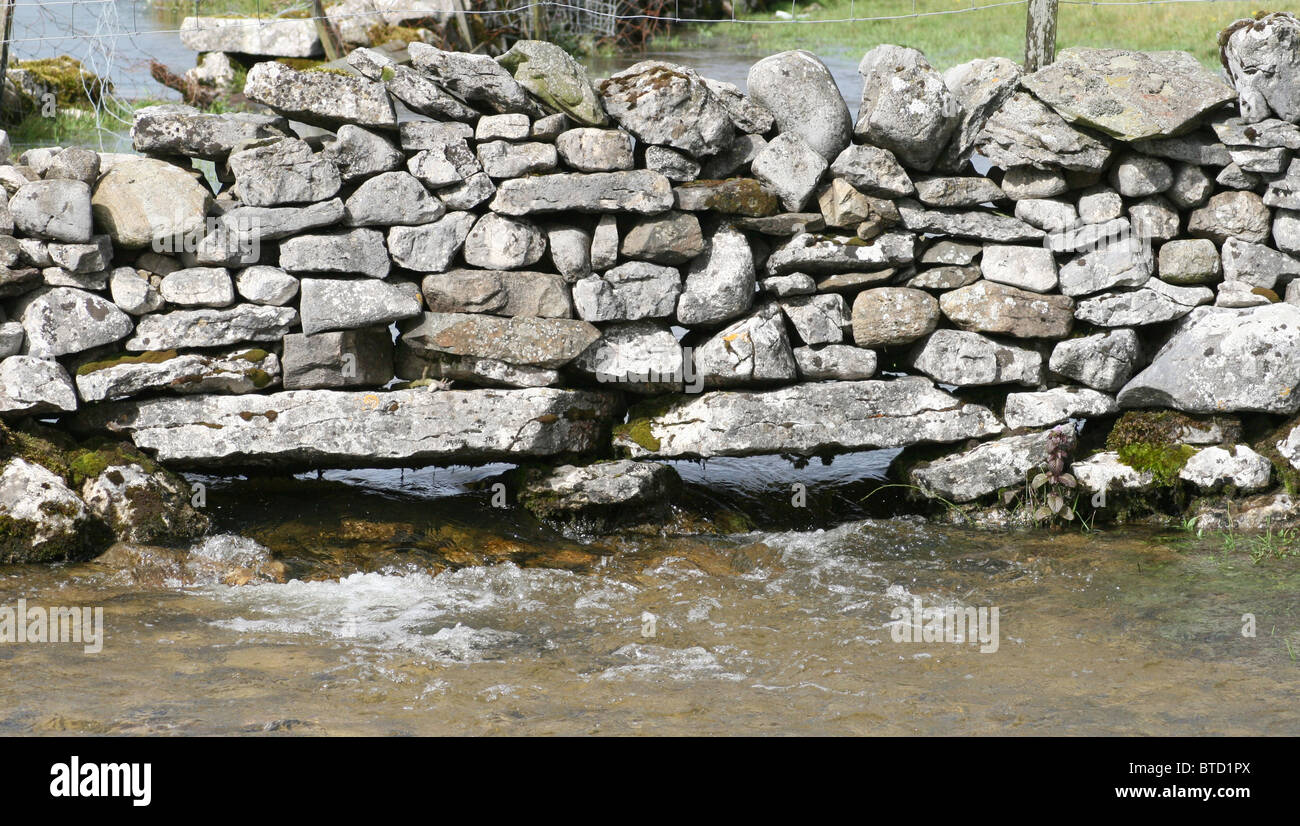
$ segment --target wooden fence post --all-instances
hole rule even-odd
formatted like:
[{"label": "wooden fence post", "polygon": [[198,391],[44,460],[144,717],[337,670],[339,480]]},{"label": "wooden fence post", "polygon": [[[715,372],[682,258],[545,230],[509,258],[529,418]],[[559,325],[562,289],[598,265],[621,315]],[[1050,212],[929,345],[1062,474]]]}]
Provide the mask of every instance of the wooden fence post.
[{"label": "wooden fence post", "polygon": [[344,50],[339,37],[331,22],[326,15],[322,0],[312,0],[312,15],[327,61],[336,61],[344,56]]},{"label": "wooden fence post", "polygon": [[1055,57],[1058,9],[1058,0],[1028,0],[1028,4],[1024,69],[1026,73],[1032,73],[1053,62]]},{"label": "wooden fence post", "polygon": [[13,19],[15,15],[15,0],[4,0],[3,8],[0,8],[0,96],[2,98],[9,56],[9,42],[12,37]]}]

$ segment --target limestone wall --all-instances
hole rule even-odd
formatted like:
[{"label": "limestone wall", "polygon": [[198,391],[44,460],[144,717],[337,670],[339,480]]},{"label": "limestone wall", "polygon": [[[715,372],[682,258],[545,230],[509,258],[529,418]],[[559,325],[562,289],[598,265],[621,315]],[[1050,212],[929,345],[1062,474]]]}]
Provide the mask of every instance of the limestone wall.
[{"label": "limestone wall", "polygon": [[[862,100],[855,124],[827,69],[809,52],[784,52],[754,64],[745,91],[679,66],[648,60],[598,83],[557,46],[523,41],[497,60],[412,44],[410,66],[363,48],[348,56],[354,74],[260,63],[249,72],[246,93],[268,113],[211,115],[173,104],[139,111],[133,129],[136,156],[53,148],[0,154],[0,290],[8,320],[0,326],[0,416],[53,418],[74,431],[121,433],[174,467],[357,465],[569,456],[686,457],[775,453],[806,455],[930,443],[959,445],[965,451],[913,471],[912,481],[961,502],[1019,483],[1049,456],[1048,429],[1074,419],[1105,428],[1125,409],[1166,409],[1194,415],[1263,414],[1269,428],[1300,411],[1300,91],[1294,20],[1284,14],[1239,27],[1228,43],[1226,80],[1185,54],[1071,49],[1033,76],[1006,59],[977,60],[940,74],[916,50],[880,45],[862,58]],[[1195,451],[1220,442],[1199,481],[1265,489],[1284,473],[1290,452],[1261,456],[1207,425]],[[1142,486],[1144,471],[1105,455],[1074,459],[1085,487]],[[216,162],[216,189],[192,168],[194,158]]]}]

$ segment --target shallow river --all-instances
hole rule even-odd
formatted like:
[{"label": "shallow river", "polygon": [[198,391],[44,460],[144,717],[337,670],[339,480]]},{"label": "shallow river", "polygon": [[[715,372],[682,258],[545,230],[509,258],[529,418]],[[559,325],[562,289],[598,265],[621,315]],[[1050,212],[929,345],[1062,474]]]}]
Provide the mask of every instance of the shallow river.
[{"label": "shallow river", "polygon": [[[967,734],[1300,734],[1300,560],[1260,562],[1208,540],[1128,529],[1096,533],[1001,533],[931,526],[912,518],[860,519],[822,530],[760,530],[714,538],[602,537],[575,542],[550,532],[514,510],[494,510],[472,474],[426,471],[335,474],[326,479],[210,481],[209,506],[219,531],[198,548],[207,557],[231,559],[270,549],[294,578],[282,585],[139,583],[94,564],[3,569],[0,603],[104,607],[104,650],[90,655],[75,643],[0,644],[0,733],[181,733],[284,732],[299,734],[750,733]],[[967,642],[896,640],[892,624],[919,598],[924,607],[998,608],[997,633]],[[745,492],[722,495],[758,524],[778,519]],[[827,468],[805,470],[856,502]],[[726,468],[696,470],[694,483],[726,481]],[[838,507],[813,485],[809,495],[828,511]],[[1243,637],[1243,614],[1255,615],[1256,636]]]}]

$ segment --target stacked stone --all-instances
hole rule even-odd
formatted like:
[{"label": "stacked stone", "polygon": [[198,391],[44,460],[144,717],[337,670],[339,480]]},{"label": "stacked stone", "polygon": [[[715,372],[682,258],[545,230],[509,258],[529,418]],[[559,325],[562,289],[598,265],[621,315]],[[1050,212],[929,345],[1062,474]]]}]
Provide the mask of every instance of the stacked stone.
[{"label": "stacked stone", "polygon": [[[365,47],[349,53],[350,71],[299,71],[268,61],[249,70],[245,94],[272,115],[206,115],[178,105],[141,110],[133,132],[139,160],[37,149],[1,171],[16,229],[5,287],[17,325],[4,387],[7,414],[70,412],[81,403],[149,397],[83,412],[80,427],[127,429],[141,445],[181,463],[454,459],[606,452],[619,404],[650,394],[677,394],[616,426],[612,447],[634,458],[829,452],[1011,435],[915,471],[914,480],[945,498],[968,501],[1017,483],[1042,460],[1047,428],[1077,418],[1108,420],[1126,407],[1294,415],[1300,404],[1300,286],[1300,133],[1295,74],[1254,72],[1230,86],[1186,54],[1067,48],[1054,64],[1028,76],[1007,59],[976,60],[939,74],[918,50],[880,45],[861,60],[862,99],[856,124],[826,67],[807,51],[782,52],[752,66],[746,92],[666,61],[644,61],[597,84],[558,46],[525,40],[497,59],[411,44],[409,66]],[[1289,67],[1296,60],[1293,18],[1280,14],[1237,30],[1224,46],[1228,65]],[[353,407],[360,389],[379,411],[417,411],[417,417],[340,434],[335,408]],[[223,189],[215,196],[185,168],[194,157],[214,161]],[[178,234],[199,239],[170,255],[157,248]],[[429,393],[449,381],[471,393]]]}]

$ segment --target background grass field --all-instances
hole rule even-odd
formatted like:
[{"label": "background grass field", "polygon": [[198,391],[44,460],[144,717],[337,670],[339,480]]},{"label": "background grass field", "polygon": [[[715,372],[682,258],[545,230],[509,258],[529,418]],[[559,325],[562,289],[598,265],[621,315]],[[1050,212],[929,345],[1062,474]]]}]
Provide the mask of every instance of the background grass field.
[{"label": "background grass field", "polygon": [[[1026,5],[1018,4],[967,12],[867,22],[811,22],[726,23],[680,27],[673,35],[657,40],[651,48],[668,49],[688,43],[760,55],[794,48],[837,49],[859,54],[883,42],[920,48],[937,68],[943,69],[974,58],[999,56],[1023,60],[1026,17]],[[1058,49],[1076,45],[1147,50],[1187,50],[1209,67],[1219,66],[1217,33],[1234,20],[1252,15],[1261,8],[1254,2],[1176,2],[1134,5],[1097,6],[1062,2],[1058,20]],[[869,0],[826,0],[815,5],[798,0],[775,7],[795,13],[800,21],[834,21],[854,17],[899,16],[968,8],[996,0]],[[770,11],[736,15],[743,20],[777,21]]]}]

